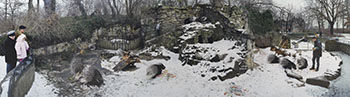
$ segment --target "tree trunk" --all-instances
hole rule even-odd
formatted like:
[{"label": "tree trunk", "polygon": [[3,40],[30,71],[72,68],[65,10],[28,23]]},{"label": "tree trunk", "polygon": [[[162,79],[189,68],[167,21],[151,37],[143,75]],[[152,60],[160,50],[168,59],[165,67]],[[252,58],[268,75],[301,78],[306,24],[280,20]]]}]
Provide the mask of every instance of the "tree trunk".
[{"label": "tree trunk", "polygon": [[44,2],[45,11],[47,14],[49,16],[55,13],[56,7],[56,0],[43,0]]},{"label": "tree trunk", "polygon": [[104,0],[101,0],[101,1],[103,8],[103,15],[107,15],[108,13],[107,6],[106,8]]},{"label": "tree trunk", "polygon": [[8,10],[8,0],[5,0],[5,20],[7,20]]},{"label": "tree trunk", "polygon": [[119,15],[120,15],[120,8],[118,8],[116,1],[117,0],[113,0],[113,4],[116,10],[116,14]]},{"label": "tree trunk", "polygon": [[232,7],[231,6],[231,0],[227,0],[228,6]]},{"label": "tree trunk", "polygon": [[330,28],[330,34],[333,35],[334,35],[334,24],[336,23],[332,22],[329,22]]},{"label": "tree trunk", "polygon": [[39,15],[40,11],[40,0],[37,0],[37,12]]},{"label": "tree trunk", "polygon": [[75,0],[75,3],[78,7],[80,11],[83,16],[87,16],[87,14],[85,10],[84,6],[81,2],[81,0]]},{"label": "tree trunk", "polygon": [[29,0],[28,5],[28,14],[31,15],[32,15],[32,14],[35,10],[34,9],[33,0]]}]

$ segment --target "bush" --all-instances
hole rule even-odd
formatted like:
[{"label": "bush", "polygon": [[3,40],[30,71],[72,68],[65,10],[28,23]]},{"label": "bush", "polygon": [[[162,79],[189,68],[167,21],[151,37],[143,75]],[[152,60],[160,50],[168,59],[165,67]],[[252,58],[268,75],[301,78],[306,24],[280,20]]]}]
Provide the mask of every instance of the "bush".
[{"label": "bush", "polygon": [[121,22],[116,18],[97,16],[91,16],[89,17],[70,17],[62,18],[58,20],[57,25],[54,25],[51,29],[44,31],[46,30],[35,30],[40,32],[30,32],[27,34],[28,38],[28,40],[30,40],[31,47],[35,48],[39,48],[45,46],[53,45],[59,43],[69,41],[71,41],[79,37],[83,40],[87,40],[91,38],[92,33],[97,29],[104,27],[110,26],[116,23]]}]

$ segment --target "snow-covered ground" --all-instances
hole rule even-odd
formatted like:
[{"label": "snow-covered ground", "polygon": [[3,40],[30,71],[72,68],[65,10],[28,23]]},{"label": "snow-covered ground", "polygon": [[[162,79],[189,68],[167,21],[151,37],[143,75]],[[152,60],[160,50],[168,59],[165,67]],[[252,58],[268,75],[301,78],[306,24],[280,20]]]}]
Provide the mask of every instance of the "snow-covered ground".
[{"label": "snow-covered ground", "polygon": [[[307,69],[301,70],[295,70],[294,72],[303,76],[303,82],[296,80],[297,79],[287,77],[282,66],[278,64],[269,64],[267,61],[267,56],[272,53],[269,49],[260,49],[258,53],[254,55],[255,59],[255,62],[261,65],[255,70],[251,71],[233,80],[235,82],[248,90],[247,96],[258,97],[295,97],[299,96],[306,97],[320,97],[323,92],[328,90],[327,89],[316,86],[311,85],[304,83],[307,78],[315,77],[323,75],[327,71],[336,71],[339,67],[339,62],[342,60],[338,57],[334,57],[329,53],[323,51],[323,56],[320,61],[321,61],[320,70],[317,72],[308,70],[311,66],[312,51],[303,51],[302,56],[307,59],[309,65]],[[293,58],[289,58],[293,62],[297,63]],[[290,51],[292,50],[287,50]]]},{"label": "snow-covered ground", "polygon": [[347,44],[350,44],[350,34],[340,34],[341,36],[345,36],[343,37],[337,37],[336,40],[337,38],[339,42]]},{"label": "snow-covered ground", "polygon": [[[92,97],[96,95],[100,95],[104,97],[220,97],[224,96],[228,89],[232,83],[232,81],[222,81],[218,80],[214,81],[209,81],[209,76],[203,77],[199,74],[202,69],[211,69],[209,68],[199,68],[200,65],[196,66],[192,66],[186,65],[182,66],[183,63],[178,59],[179,55],[169,51],[161,47],[160,52],[165,56],[169,56],[172,58],[167,61],[165,60],[157,59],[149,61],[141,60],[141,63],[134,64],[140,69],[130,72],[118,72],[112,75],[103,76],[105,80],[105,84],[100,88],[95,87],[88,95]],[[151,65],[158,63],[163,63],[166,68],[165,73],[153,80],[149,79],[146,75],[146,68]],[[213,44],[217,45],[203,44],[197,44],[206,47],[221,48],[220,50],[223,52],[227,51],[227,47],[232,47],[235,42],[222,40]],[[109,60],[105,60],[101,66],[111,70],[115,63],[120,62],[120,56],[115,56]],[[227,56],[235,55],[237,53],[233,53]],[[226,58],[229,59],[229,57]]]},{"label": "snow-covered ground", "polygon": [[[48,80],[42,75],[38,73],[35,73],[35,77],[34,82],[30,90],[26,96],[27,97],[57,97],[57,94],[56,96],[55,92],[57,89],[52,85],[54,84],[50,84]],[[2,55],[0,58],[0,63],[4,64],[2,65],[0,65],[0,79],[3,80],[6,75],[6,70],[5,59]],[[7,97],[8,88],[9,82],[9,76],[7,79],[8,81],[4,82],[1,87],[3,88],[3,91],[0,97]]]},{"label": "snow-covered ground", "polygon": [[343,65],[340,67],[342,67],[341,76],[337,79],[333,81],[332,82],[332,83],[329,90],[325,93],[323,94],[330,97],[346,97],[350,95],[350,83],[349,85],[350,79],[350,56],[347,54],[340,52],[333,53],[339,56],[343,59]]},{"label": "snow-covered ground", "polygon": [[[233,96],[256,97],[319,97],[328,89],[317,86],[310,85],[295,79],[287,77],[282,67],[278,64],[267,64],[267,55],[273,53],[267,49],[260,49],[256,55],[254,61],[260,65],[257,68],[252,70],[248,70],[246,73],[234,78],[223,81],[217,80],[213,81],[208,79],[208,77],[203,77],[197,74],[196,71],[202,71],[200,66],[192,66],[186,65],[182,66],[183,63],[178,59],[179,55],[171,52],[161,47],[160,52],[165,56],[169,56],[172,58],[168,61],[161,59],[157,59],[149,61],[141,60],[141,63],[134,64],[139,68],[138,70],[126,72],[118,72],[111,75],[104,76],[105,81],[105,85],[99,88],[95,87],[87,94],[89,97],[93,97],[97,95],[104,97],[220,97]],[[308,70],[311,66],[312,51],[301,51],[303,57],[307,59],[310,66],[304,70],[297,70],[293,71],[304,77],[303,82],[307,78],[321,76],[324,72],[339,69],[339,62],[342,60],[338,57],[333,57],[329,52],[323,52],[323,56],[321,59],[320,71],[317,72]],[[158,63],[163,63],[166,68],[165,73],[153,80],[149,79],[146,75],[146,68],[151,65]],[[120,61],[120,56],[116,56],[108,60],[103,61],[102,66],[111,70],[116,63]],[[223,41],[215,42],[220,44],[196,44],[208,47],[219,48],[231,46],[233,42]],[[295,53],[295,49],[287,51]],[[236,53],[241,51],[235,51],[227,53]],[[224,63],[226,59],[217,63]],[[289,58],[294,62],[295,62],[293,58]],[[208,67],[203,69],[209,69]]]}]

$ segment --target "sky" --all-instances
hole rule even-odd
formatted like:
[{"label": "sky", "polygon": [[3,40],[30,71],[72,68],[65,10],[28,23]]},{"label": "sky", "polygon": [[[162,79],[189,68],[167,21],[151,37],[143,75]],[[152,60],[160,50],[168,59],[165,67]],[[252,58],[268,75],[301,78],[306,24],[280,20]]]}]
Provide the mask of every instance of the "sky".
[{"label": "sky", "polygon": [[297,12],[303,9],[306,5],[306,1],[304,0],[273,0],[278,6],[287,7],[285,8],[290,8],[292,5],[293,9],[293,12]]}]

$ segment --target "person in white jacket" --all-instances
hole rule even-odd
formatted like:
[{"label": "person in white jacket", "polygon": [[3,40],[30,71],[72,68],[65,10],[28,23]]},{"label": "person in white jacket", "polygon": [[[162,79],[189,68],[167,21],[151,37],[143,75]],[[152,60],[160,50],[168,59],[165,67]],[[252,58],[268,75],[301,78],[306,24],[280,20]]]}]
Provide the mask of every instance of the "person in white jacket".
[{"label": "person in white jacket", "polygon": [[17,55],[17,60],[18,58],[19,62],[23,61],[23,59],[27,57],[27,50],[29,50],[29,46],[26,40],[26,36],[25,34],[21,34],[17,37],[15,47]]}]

